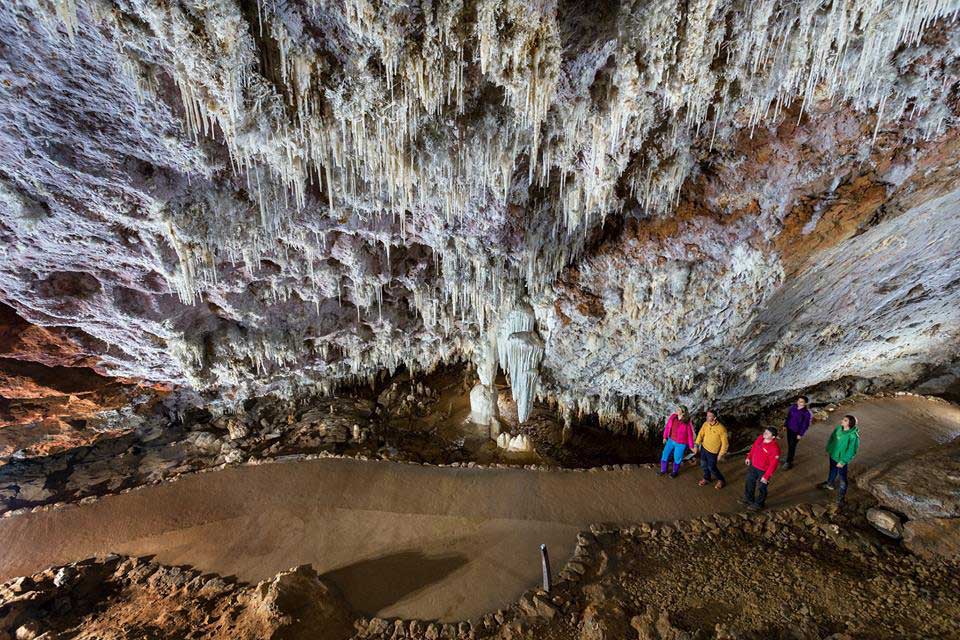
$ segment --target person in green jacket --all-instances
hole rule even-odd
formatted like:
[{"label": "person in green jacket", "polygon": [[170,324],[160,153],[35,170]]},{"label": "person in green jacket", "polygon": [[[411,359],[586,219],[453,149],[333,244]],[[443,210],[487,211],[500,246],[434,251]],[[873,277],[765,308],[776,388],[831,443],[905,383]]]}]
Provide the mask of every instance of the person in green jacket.
[{"label": "person in green jacket", "polygon": [[844,501],[848,485],[848,466],[857,453],[860,445],[860,438],[856,418],[851,415],[845,415],[841,424],[836,427],[829,438],[826,448],[829,458],[829,472],[827,480],[819,486],[824,489],[834,490],[834,483],[839,479],[838,503],[842,505]]}]

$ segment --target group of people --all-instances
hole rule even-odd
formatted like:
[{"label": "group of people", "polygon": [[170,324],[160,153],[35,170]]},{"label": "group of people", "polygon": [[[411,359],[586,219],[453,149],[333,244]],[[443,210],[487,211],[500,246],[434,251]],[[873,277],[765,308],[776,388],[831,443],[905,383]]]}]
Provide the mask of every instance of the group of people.
[{"label": "group of people", "polygon": [[[713,483],[717,490],[726,487],[726,479],[720,469],[720,463],[728,453],[729,439],[727,428],[721,423],[716,409],[707,409],[705,421],[697,432],[686,406],[678,405],[677,410],[667,419],[663,433],[663,447],[659,475],[677,478],[687,451],[698,454],[703,476],[698,485],[703,486]],[[778,440],[779,430],[772,426],[764,429],[751,446],[744,461],[747,468],[744,495],[741,500],[750,510],[761,510],[765,504],[770,480],[780,464],[781,450]],[[818,486],[826,490],[838,490],[838,503],[843,504],[848,486],[848,466],[859,450],[860,437],[856,418],[852,415],[845,415],[840,424],[835,427],[826,445],[829,467],[827,479]],[[810,400],[805,396],[799,396],[788,410],[783,427],[786,435],[787,455],[783,467],[788,470],[793,467],[799,443],[806,435],[814,417],[807,406]]]}]

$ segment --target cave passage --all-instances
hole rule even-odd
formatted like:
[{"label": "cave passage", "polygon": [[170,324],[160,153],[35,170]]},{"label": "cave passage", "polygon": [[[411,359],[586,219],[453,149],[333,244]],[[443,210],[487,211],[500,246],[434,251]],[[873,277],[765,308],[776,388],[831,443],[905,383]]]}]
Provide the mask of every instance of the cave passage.
[{"label": "cave passage", "polygon": [[[239,467],[197,475],[90,503],[0,520],[0,581],[97,554],[154,555],[160,563],[181,564],[254,582],[301,563],[309,563],[340,586],[348,601],[361,613],[454,621],[497,609],[539,582],[539,544],[547,543],[556,572],[572,553],[578,530],[597,522],[620,524],[674,520],[737,510],[744,474],[740,455],[724,463],[731,484],[724,491],[697,487],[698,469],[688,466],[676,480],[657,477],[650,466],[630,471],[544,471],[456,468],[331,459]],[[828,421],[815,422],[794,469],[779,471],[770,487],[770,508],[826,499],[815,487],[825,473],[824,442],[841,413],[858,415],[864,444],[852,472],[947,441],[960,433],[960,406],[908,396],[864,400],[840,406]]]}]

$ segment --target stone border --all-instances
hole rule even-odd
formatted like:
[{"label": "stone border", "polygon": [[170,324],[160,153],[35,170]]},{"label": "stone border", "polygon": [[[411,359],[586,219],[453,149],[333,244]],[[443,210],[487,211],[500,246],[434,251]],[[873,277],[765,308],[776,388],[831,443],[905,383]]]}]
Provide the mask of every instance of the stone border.
[{"label": "stone border", "polygon": [[584,468],[575,468],[547,465],[514,465],[501,463],[485,464],[470,462],[441,464],[370,457],[366,455],[344,455],[324,451],[319,453],[303,454],[289,454],[280,456],[258,458],[252,457],[237,463],[223,463],[213,466],[175,474],[169,477],[117,491],[84,497],[74,502],[59,502],[10,510],[0,514],[0,519],[90,504],[107,497],[143,490],[160,485],[176,482],[186,477],[228,469],[271,464],[281,464],[328,459],[354,461],[360,462],[451,469],[470,469],[486,471],[495,470],[517,470],[522,471],[580,473],[625,472],[656,468],[654,463],[619,465],[608,465]]},{"label": "stone border", "polygon": [[[593,467],[579,468],[532,464],[524,465],[514,465],[502,463],[484,464],[473,462],[458,462],[443,464],[389,459],[364,455],[344,455],[324,451],[319,453],[303,454],[290,454],[273,457],[256,458],[252,457],[237,463],[224,463],[206,468],[180,473],[149,483],[123,489],[119,491],[84,497],[75,502],[59,502],[11,510],[0,514],[0,518],[18,517],[30,513],[42,512],[89,504],[106,497],[142,490],[165,483],[175,482],[184,477],[238,467],[325,459],[346,460],[451,469],[510,470],[577,473],[624,472],[656,468],[656,463],[617,465],[605,465]],[[833,411],[842,406],[867,399],[901,397],[915,397],[941,403],[954,404],[948,400],[939,397],[903,391],[897,391],[849,397],[837,402]]]}]

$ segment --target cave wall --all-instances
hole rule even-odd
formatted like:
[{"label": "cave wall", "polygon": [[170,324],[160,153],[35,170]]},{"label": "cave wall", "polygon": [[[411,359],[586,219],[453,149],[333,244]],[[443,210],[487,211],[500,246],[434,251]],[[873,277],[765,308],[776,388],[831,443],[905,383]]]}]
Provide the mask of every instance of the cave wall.
[{"label": "cave wall", "polygon": [[592,4],[487,0],[443,4],[109,0],[32,0],[0,7],[0,297],[29,324],[71,331],[101,373],[219,393],[224,398],[363,380],[404,366],[416,372],[478,353],[498,319],[521,302],[532,303],[545,344],[540,390],[570,409],[657,416],[678,398],[694,404],[780,394],[844,376],[884,376],[905,385],[957,360],[957,153],[959,32],[954,1],[884,8],[868,2],[632,2]]}]

